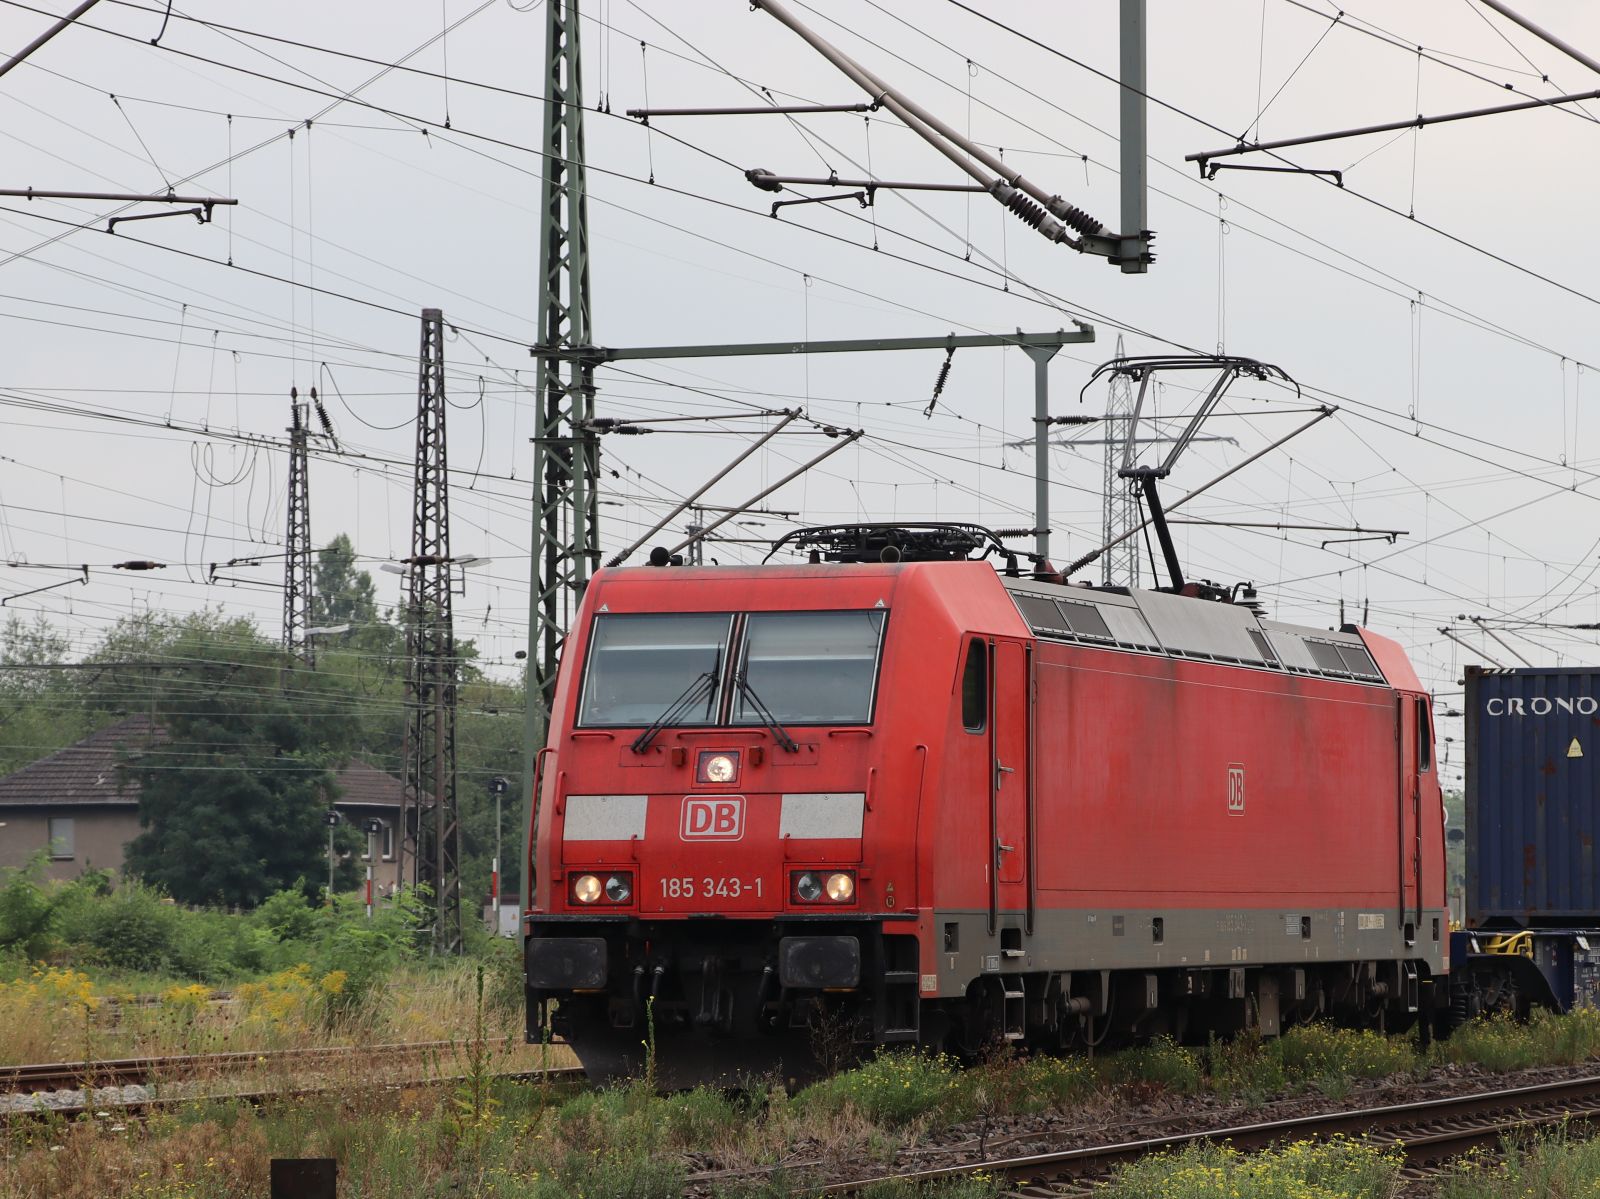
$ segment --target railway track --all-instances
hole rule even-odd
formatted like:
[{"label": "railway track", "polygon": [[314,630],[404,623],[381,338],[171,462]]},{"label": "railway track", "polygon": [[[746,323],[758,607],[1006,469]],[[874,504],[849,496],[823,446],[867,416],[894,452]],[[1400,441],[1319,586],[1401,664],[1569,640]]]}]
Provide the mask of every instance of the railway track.
[{"label": "railway track", "polygon": [[981,1172],[1007,1180],[1005,1195],[1026,1199],[1047,1199],[1089,1193],[1122,1165],[1147,1156],[1204,1144],[1225,1144],[1246,1153],[1297,1140],[1325,1140],[1339,1135],[1403,1149],[1407,1173],[1415,1177],[1435,1170],[1475,1148],[1496,1148],[1507,1135],[1520,1135],[1562,1122],[1600,1122],[1600,1074],[1548,1083],[1369,1108],[1005,1158],[995,1158],[895,1175],[836,1183],[821,1190],[822,1195],[855,1195],[889,1179],[926,1184]]},{"label": "railway track", "polygon": [[[434,1041],[384,1044],[143,1057],[97,1061],[47,1063],[0,1066],[0,1094],[28,1093],[93,1086],[141,1085],[154,1081],[182,1081],[266,1068],[326,1064],[360,1054],[386,1060],[405,1059],[447,1053],[459,1048],[459,1042]],[[490,1041],[497,1046],[505,1040],[500,1038]]]},{"label": "railway track", "polygon": [[[292,1088],[259,1086],[212,1090],[203,1085],[260,1071],[281,1072],[287,1069],[316,1071],[353,1058],[385,1066],[444,1058],[463,1049],[461,1042],[437,1041],[303,1049],[146,1057],[104,1061],[45,1063],[0,1067],[0,1118],[46,1114],[69,1118],[103,1107],[133,1113],[215,1097],[255,1102],[349,1090],[348,1080]],[[418,1078],[378,1075],[370,1079],[372,1088],[397,1090],[459,1082],[465,1075],[454,1073]],[[553,1067],[541,1070],[495,1071],[495,1079],[577,1081],[586,1077],[580,1067]],[[128,1095],[128,1089],[154,1087],[164,1093]],[[489,1043],[501,1046],[505,1038],[495,1038]]]}]

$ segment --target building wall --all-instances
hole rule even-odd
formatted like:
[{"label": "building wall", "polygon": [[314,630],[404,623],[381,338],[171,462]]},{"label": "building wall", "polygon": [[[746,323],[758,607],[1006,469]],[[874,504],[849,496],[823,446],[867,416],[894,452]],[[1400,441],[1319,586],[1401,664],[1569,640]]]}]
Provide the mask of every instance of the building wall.
[{"label": "building wall", "polygon": [[45,878],[67,880],[77,877],[89,868],[121,871],[125,845],[140,832],[137,808],[132,806],[115,808],[52,807],[0,808],[0,868],[25,866],[39,851],[49,848],[49,819],[66,818],[73,821],[73,841],[71,857],[50,858]]},{"label": "building wall", "polygon": [[[52,805],[26,808],[0,807],[0,868],[24,866],[49,844],[49,818],[70,818],[73,822],[72,856],[49,859],[45,879],[70,881],[90,868],[121,872],[127,843],[141,832],[136,806],[79,808]],[[384,857],[384,839],[378,836],[373,864],[374,897],[390,895],[399,882],[398,837],[393,842],[394,856]],[[355,809],[337,805],[345,817],[359,832],[362,820],[372,814],[392,826],[398,819],[394,809]],[[367,862],[358,856],[355,864],[363,877]]]},{"label": "building wall", "polygon": [[399,861],[400,837],[398,826],[398,811],[392,808],[368,807],[339,803],[335,805],[348,826],[355,830],[361,840],[361,849],[356,856],[355,863],[363,877],[368,862],[365,856],[368,839],[362,831],[364,820],[374,817],[382,821],[389,831],[387,837],[380,833],[372,838],[374,852],[371,862],[373,877],[374,898],[381,898],[393,892],[398,887],[400,865]]}]

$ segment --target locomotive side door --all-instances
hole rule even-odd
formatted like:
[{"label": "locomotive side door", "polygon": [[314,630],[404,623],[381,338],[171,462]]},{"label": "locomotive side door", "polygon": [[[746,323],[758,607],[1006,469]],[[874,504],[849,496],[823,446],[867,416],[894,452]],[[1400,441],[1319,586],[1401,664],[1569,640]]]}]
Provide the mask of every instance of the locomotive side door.
[{"label": "locomotive side door", "polygon": [[1419,751],[1421,742],[1416,697],[1401,692],[1397,697],[1399,712],[1397,724],[1398,738],[1399,799],[1397,817],[1399,880],[1399,926],[1408,945],[1415,942],[1421,920],[1421,755]]},{"label": "locomotive side door", "polygon": [[1028,881],[1031,775],[1029,726],[1031,705],[1030,659],[1023,644],[998,640],[992,645],[991,728],[992,771],[991,776],[991,825],[993,833],[993,865],[991,877],[991,917],[1002,911],[1025,911],[1028,907]]}]

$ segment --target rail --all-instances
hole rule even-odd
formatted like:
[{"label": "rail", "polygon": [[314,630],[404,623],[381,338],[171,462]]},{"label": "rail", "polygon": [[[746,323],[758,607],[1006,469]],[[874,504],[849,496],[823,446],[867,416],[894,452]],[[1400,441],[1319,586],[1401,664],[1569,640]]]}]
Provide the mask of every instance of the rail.
[{"label": "rail", "polygon": [[[287,1068],[324,1068],[352,1058],[388,1064],[447,1057],[469,1047],[462,1041],[433,1041],[145,1057],[112,1060],[46,1063],[0,1066],[0,1118],[44,1114],[70,1117],[95,1107],[115,1107],[127,1111],[140,1111],[211,1098],[235,1099],[252,1102],[338,1090],[342,1084],[318,1085],[292,1089],[259,1087],[212,1092],[186,1087],[181,1093],[133,1098],[106,1097],[106,1089],[157,1084],[193,1084],[247,1075],[249,1071],[281,1071]],[[531,1070],[494,1071],[495,1079],[570,1081],[584,1078],[582,1067],[550,1067]],[[461,1074],[439,1074],[418,1079],[403,1076],[374,1078],[374,1085],[396,1087],[440,1084],[460,1080]],[[77,1092],[80,1098],[63,1103],[47,1102],[46,1094],[59,1091]],[[506,1043],[506,1038],[491,1038],[487,1043],[497,1047]]]},{"label": "rail", "polygon": [[1008,1180],[1007,1194],[1040,1198],[1080,1193],[1122,1165],[1155,1153],[1175,1151],[1203,1144],[1226,1144],[1246,1153],[1297,1140],[1324,1140],[1340,1135],[1402,1149],[1409,1172],[1432,1170],[1478,1147],[1495,1148],[1506,1135],[1564,1123],[1600,1122],[1600,1074],[1555,1082],[1209,1130],[1008,1158],[995,1158],[900,1174],[834,1183],[817,1192],[829,1196],[855,1195],[893,1180],[904,1186],[937,1183],[981,1172]]}]

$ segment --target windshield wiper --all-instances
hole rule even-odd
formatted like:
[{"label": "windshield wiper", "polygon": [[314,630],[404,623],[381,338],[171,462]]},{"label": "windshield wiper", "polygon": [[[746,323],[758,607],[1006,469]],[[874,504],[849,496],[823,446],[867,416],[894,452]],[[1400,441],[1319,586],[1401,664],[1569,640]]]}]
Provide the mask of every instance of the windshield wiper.
[{"label": "windshield wiper", "polygon": [[715,691],[720,670],[720,655],[712,669],[697,676],[669,707],[631,743],[631,750],[637,754],[645,753],[653,741],[664,728],[679,723],[698,703],[708,700]]},{"label": "windshield wiper", "polygon": [[744,671],[735,674],[735,686],[746,698],[753,709],[779,745],[787,752],[792,753],[798,752],[798,744],[779,722],[771,710],[755,692],[748,682]]}]

